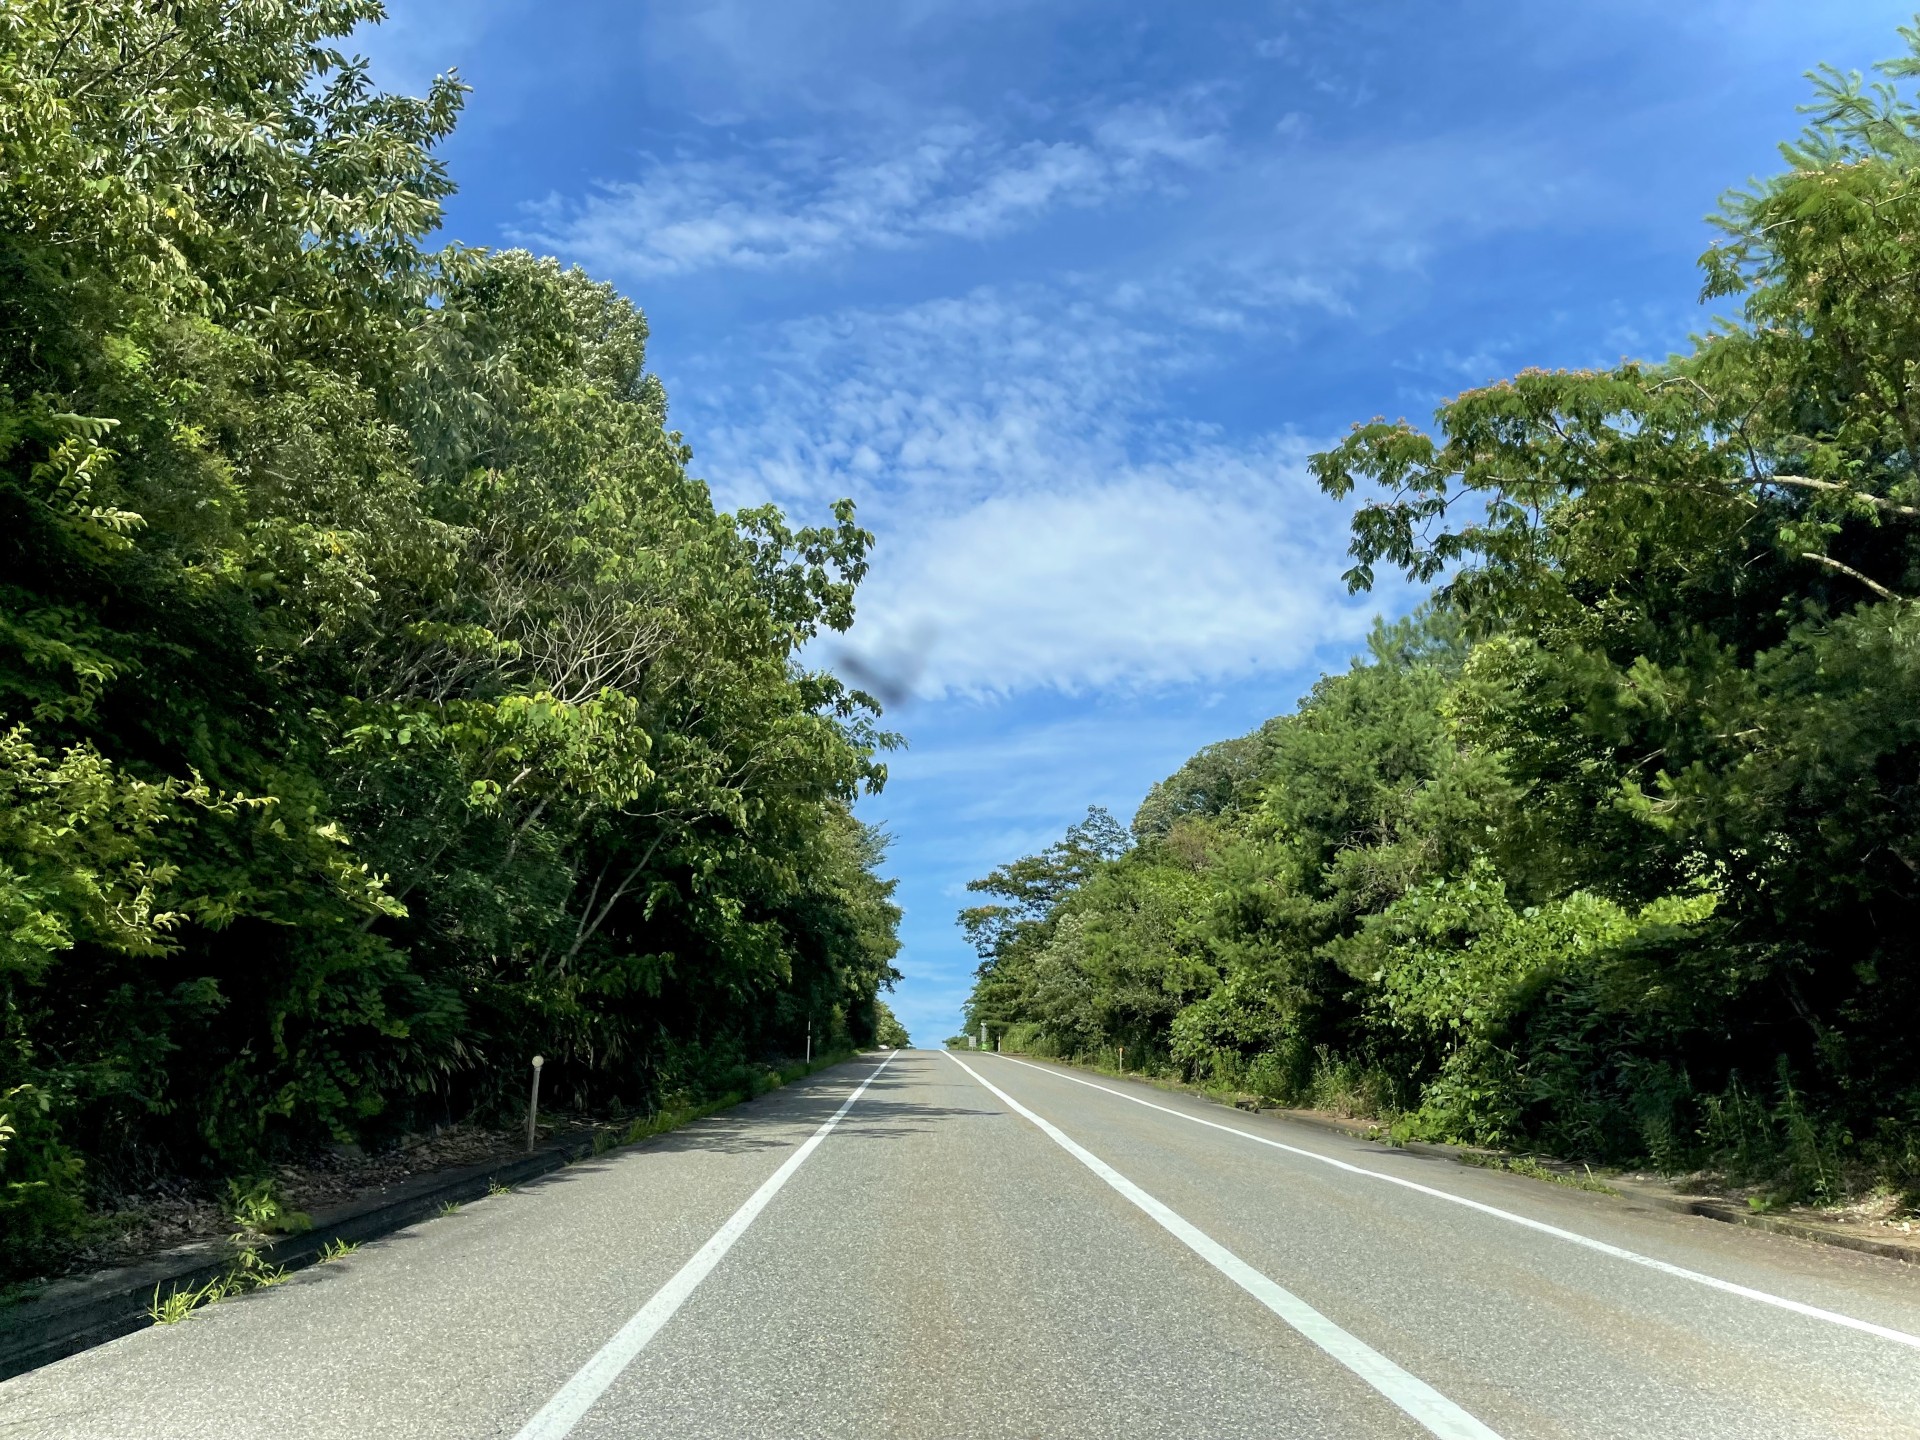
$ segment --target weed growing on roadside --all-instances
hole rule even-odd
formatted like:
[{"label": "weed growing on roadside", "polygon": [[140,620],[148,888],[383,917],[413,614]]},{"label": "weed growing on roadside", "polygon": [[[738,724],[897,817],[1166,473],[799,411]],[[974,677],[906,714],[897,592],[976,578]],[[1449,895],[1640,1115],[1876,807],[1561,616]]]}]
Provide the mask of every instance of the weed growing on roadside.
[{"label": "weed growing on roadside", "polygon": [[443,1217],[452,1215],[463,1209],[462,1202],[450,1200],[439,1206],[438,1215]]},{"label": "weed growing on roadside", "polygon": [[157,1284],[147,1312],[155,1324],[171,1325],[179,1323],[195,1310],[241,1294],[278,1285],[292,1278],[286,1267],[270,1264],[252,1246],[243,1246],[237,1251],[232,1269],[198,1287],[176,1288],[162,1300]]},{"label": "weed growing on roadside", "polygon": [[267,1263],[255,1248],[245,1245],[238,1252],[234,1269],[227,1275],[228,1289],[221,1297],[254,1289],[271,1287],[291,1278],[287,1268]]},{"label": "weed growing on roadside", "polygon": [[693,1105],[683,1095],[672,1097],[670,1103],[652,1115],[637,1117],[631,1122],[620,1144],[631,1144],[672,1131],[694,1121],[754,1097],[747,1091],[731,1091],[703,1105]]},{"label": "weed growing on roadside", "polygon": [[288,1208],[280,1193],[278,1184],[271,1176],[229,1181],[226,1213],[233,1222],[245,1230],[262,1234],[302,1232],[311,1228],[311,1221],[307,1214]]},{"label": "weed growing on roadside", "polygon": [[38,1298],[44,1289],[46,1283],[44,1279],[37,1278],[29,1281],[22,1281],[0,1284],[0,1310]]},{"label": "weed growing on roadside", "polygon": [[359,1242],[349,1242],[336,1238],[327,1243],[320,1253],[317,1263],[326,1263],[342,1259],[358,1251],[361,1247]]},{"label": "weed growing on roadside", "polygon": [[1593,1175],[1591,1167],[1584,1167],[1584,1173],[1564,1172],[1549,1168],[1530,1156],[1509,1157],[1462,1152],[1458,1158],[1460,1163],[1474,1167],[1502,1171],[1573,1188],[1617,1197],[1621,1192]]},{"label": "weed growing on roadside", "polygon": [[225,1296],[226,1277],[219,1277],[199,1287],[177,1288],[162,1301],[156,1285],[148,1313],[155,1324],[172,1325],[180,1322],[195,1309],[204,1304],[211,1304]]},{"label": "weed growing on roadside", "polygon": [[511,1186],[490,1180],[488,1190],[488,1197],[505,1195],[512,1192]]}]

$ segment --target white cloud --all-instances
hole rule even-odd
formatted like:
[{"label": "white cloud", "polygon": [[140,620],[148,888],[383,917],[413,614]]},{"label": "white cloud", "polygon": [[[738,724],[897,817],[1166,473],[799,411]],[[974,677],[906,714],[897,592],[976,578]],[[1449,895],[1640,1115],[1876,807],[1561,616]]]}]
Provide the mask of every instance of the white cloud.
[{"label": "white cloud", "polygon": [[771,270],[949,236],[977,241],[1068,206],[1095,206],[1146,187],[1183,187],[1179,237],[1164,250],[1040,284],[989,287],[889,309],[842,309],[746,334],[669,376],[701,466],[727,505],[774,499],[803,517],[850,493],[880,541],[852,636],[821,651],[881,690],[951,695],[1166,687],[1292,670],[1328,643],[1357,640],[1368,617],[1404,596],[1346,596],[1346,512],[1319,494],[1304,471],[1307,443],[1282,433],[1227,434],[1181,416],[1163,398],[1172,383],[1218,373],[1231,353],[1305,309],[1347,314],[1366,281],[1387,272],[1418,272],[1435,245],[1470,233],[1546,224],[1598,199],[1534,140],[1415,135],[1365,150],[1280,135],[1231,154],[1227,119],[1203,86],[1158,101],[1106,107],[1064,138],[1014,140],[975,121],[924,126],[894,147],[847,155],[826,139],[739,148],[726,160],[667,160],[578,202],[548,201],[532,240],[619,275],[664,276],[718,268]]},{"label": "white cloud", "polygon": [[928,693],[1155,686],[1293,669],[1329,641],[1357,639],[1379,602],[1352,602],[1341,587],[1344,516],[1316,492],[1299,465],[1299,447],[1277,446],[1263,454],[1202,447],[1178,464],[1125,471],[1107,480],[1065,490],[997,495],[905,534],[882,550],[850,643],[878,665],[920,663],[919,687]]},{"label": "white cloud", "polygon": [[1107,306],[1053,290],[1034,288],[1010,292],[987,289],[890,311],[848,311],[782,326],[765,356],[770,373],[749,393],[695,385],[692,402],[715,420],[700,428],[702,450],[716,465],[715,479],[730,504],[751,495],[803,500],[852,483],[871,496],[895,497],[923,511],[952,510],[990,494],[1085,481],[1124,464],[1155,381],[1184,362],[1180,339],[1163,328],[1134,327]]},{"label": "white cloud", "polygon": [[595,268],[634,277],[669,276],[710,268],[766,270],[802,264],[863,248],[893,249],[944,236],[978,241],[1005,233],[1057,207],[1090,207],[1158,182],[1174,169],[1205,164],[1218,149],[1218,137],[1181,108],[1138,106],[1107,112],[1092,123],[1084,139],[1014,141],[972,122],[931,125],[875,155],[823,154],[815,146],[770,146],[720,159],[653,160],[641,179],[607,181],[581,200],[553,196],[527,207],[528,224],[510,234],[520,242],[556,249]]},{"label": "white cloud", "polygon": [[1181,333],[1138,326],[1115,309],[1053,290],[971,294],[891,312],[856,312],[787,327],[772,354],[773,373],[750,393],[704,395],[712,423],[683,419],[723,503],[774,498],[802,513],[849,492],[881,539],[852,634],[824,655],[851,655],[853,676],[924,695],[1160,686],[1293,669],[1325,643],[1355,639],[1381,600],[1344,594],[1345,511],[1317,492],[1305,470],[1306,441],[1270,434],[1238,441],[1165,416],[1156,397],[1165,379],[1210,360]]}]

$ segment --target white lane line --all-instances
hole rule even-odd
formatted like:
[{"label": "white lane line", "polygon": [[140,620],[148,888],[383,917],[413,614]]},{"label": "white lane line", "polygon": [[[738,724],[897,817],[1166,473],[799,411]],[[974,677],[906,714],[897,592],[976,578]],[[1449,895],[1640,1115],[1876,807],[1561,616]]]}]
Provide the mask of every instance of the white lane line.
[{"label": "white lane line", "polygon": [[898,1052],[892,1052],[846,1099],[836,1111],[753,1194],[682,1268],[592,1357],[588,1360],[517,1434],[514,1440],[564,1440],[596,1401],[668,1321],[847,1112]]},{"label": "white lane line", "polygon": [[1034,1125],[1198,1255],[1434,1435],[1446,1440],[1501,1440],[1498,1434],[1426,1383],[1376,1351],[1244,1261],[985,1078],[949,1051],[947,1056],[1004,1103]]},{"label": "white lane line", "polygon": [[1397,1176],[1375,1171],[1165,1106],[1066,1073],[1058,1069],[997,1056],[1002,1061],[1023,1066],[1197,1124],[1353,1173],[1396,1185],[1513,1223],[1586,1248],[1746,1299],[1920,1349],[1920,1336],[1800,1302],[1676,1265],[1593,1238]]}]

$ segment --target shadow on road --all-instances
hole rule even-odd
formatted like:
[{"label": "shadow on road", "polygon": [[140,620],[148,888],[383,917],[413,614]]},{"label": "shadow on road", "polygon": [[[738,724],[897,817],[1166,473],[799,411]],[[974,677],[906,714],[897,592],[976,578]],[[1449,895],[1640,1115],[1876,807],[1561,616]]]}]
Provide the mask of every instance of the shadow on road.
[{"label": "shadow on road", "polygon": [[[865,1061],[838,1066],[655,1139],[578,1162],[548,1179],[556,1179],[650,1153],[710,1152],[732,1154],[792,1149],[839,1109],[849,1093],[869,1072]],[[1001,1111],[974,1107],[929,1105],[898,1097],[911,1081],[910,1073],[888,1069],[874,1080],[835,1130],[836,1139],[889,1140],[926,1132],[941,1118],[997,1118]]]}]

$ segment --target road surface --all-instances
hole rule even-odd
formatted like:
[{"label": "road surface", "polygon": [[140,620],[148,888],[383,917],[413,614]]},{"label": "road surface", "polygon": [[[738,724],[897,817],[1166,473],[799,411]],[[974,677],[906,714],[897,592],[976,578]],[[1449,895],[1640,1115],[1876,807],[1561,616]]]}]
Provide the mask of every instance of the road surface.
[{"label": "road surface", "polygon": [[1466,1169],[1133,1084],[994,1055],[905,1051],[853,1061],[647,1146],[602,1157],[372,1244],[346,1259],[0,1384],[0,1438],[309,1440],[798,1437],[1529,1437],[1779,1440],[1920,1437],[1920,1276],[1898,1262],[1786,1240],[1495,1172]]}]

